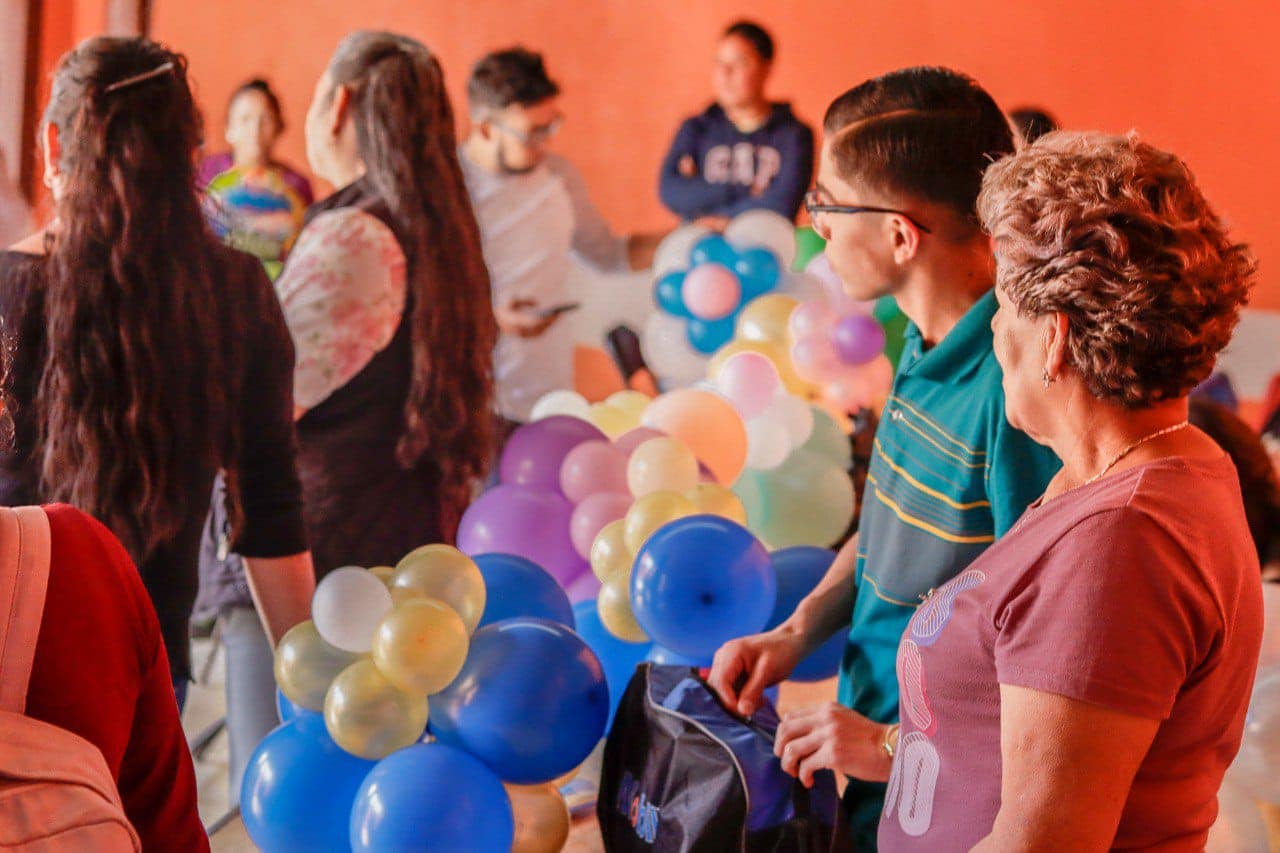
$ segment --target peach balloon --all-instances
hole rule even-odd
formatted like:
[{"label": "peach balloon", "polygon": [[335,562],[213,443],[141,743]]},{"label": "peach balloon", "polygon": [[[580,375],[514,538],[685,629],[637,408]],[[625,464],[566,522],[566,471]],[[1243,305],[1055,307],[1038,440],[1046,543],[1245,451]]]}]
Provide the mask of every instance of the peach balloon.
[{"label": "peach balloon", "polygon": [[672,391],[656,399],[644,412],[644,425],[660,430],[684,443],[711,471],[721,485],[729,486],[737,479],[745,463],[747,447],[746,430],[741,416],[726,399],[709,391],[689,388]]}]

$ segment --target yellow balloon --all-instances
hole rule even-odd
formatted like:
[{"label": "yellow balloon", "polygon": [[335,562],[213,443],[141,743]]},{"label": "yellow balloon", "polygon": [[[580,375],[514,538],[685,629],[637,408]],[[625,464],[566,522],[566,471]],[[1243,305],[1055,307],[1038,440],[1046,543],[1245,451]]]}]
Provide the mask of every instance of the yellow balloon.
[{"label": "yellow balloon", "polygon": [[642,392],[634,390],[623,390],[610,395],[604,402],[608,405],[626,414],[633,419],[635,425],[639,425],[644,409],[651,403],[651,398]]},{"label": "yellow balloon", "polygon": [[611,633],[622,640],[635,643],[648,642],[650,638],[639,625],[632,610],[630,600],[630,572],[613,575],[603,583],[597,597],[597,608],[602,625]]},{"label": "yellow balloon", "polygon": [[317,712],[323,709],[327,691],[334,678],[362,656],[334,647],[321,638],[312,621],[306,620],[291,628],[282,638],[276,649],[274,660],[274,671],[276,682],[286,697],[295,704]]},{"label": "yellow balloon", "polygon": [[368,569],[368,570],[389,586],[396,570],[389,566],[376,566]]},{"label": "yellow balloon", "polygon": [[522,786],[504,785],[511,803],[515,827],[511,853],[559,853],[568,839],[571,819],[567,805],[558,790],[551,784]]},{"label": "yellow balloon", "polygon": [[642,497],[634,503],[625,518],[624,542],[627,549],[633,554],[638,554],[645,541],[658,529],[669,522],[698,513],[698,508],[692,501],[680,494],[672,492],[655,492]]},{"label": "yellow balloon", "polygon": [[597,536],[593,543],[590,554],[590,562],[594,575],[603,582],[614,574],[629,572],[635,557],[627,548],[625,542],[625,520],[617,520],[606,525]]},{"label": "yellow balloon", "polygon": [[418,597],[395,607],[382,619],[376,628],[372,648],[373,661],[392,684],[407,692],[429,696],[444,689],[457,677],[466,659],[469,643],[466,626],[456,612],[438,599]]},{"label": "yellow balloon", "polygon": [[743,310],[739,316],[736,328],[736,336],[748,340],[769,342],[783,346],[788,344],[788,322],[791,314],[800,302],[793,297],[782,294],[768,294],[751,301]]},{"label": "yellow balloon", "polygon": [[378,760],[395,751],[415,743],[422,735],[428,719],[428,702],[425,695],[411,695],[394,686],[370,659],[355,662],[335,678],[326,696],[324,707],[324,716],[327,730],[335,742],[349,753],[371,760]]},{"label": "yellow balloon", "polygon": [[627,412],[612,406],[607,403],[595,403],[588,409],[587,420],[611,438],[619,436],[638,425],[638,419],[633,417]]},{"label": "yellow balloon", "polygon": [[684,495],[696,505],[701,513],[711,514],[723,517],[746,526],[746,510],[740,498],[730,490],[719,485],[710,483],[700,483]]},{"label": "yellow balloon", "polygon": [[784,388],[791,394],[808,398],[816,393],[816,387],[800,378],[795,371],[787,346],[764,341],[747,340],[742,338],[736,338],[717,351],[708,362],[708,378],[715,382],[725,362],[734,355],[743,352],[754,352],[763,355],[771,361],[777,369]]},{"label": "yellow balloon", "polygon": [[412,590],[420,595],[438,599],[456,611],[466,625],[468,633],[474,632],[482,616],[486,602],[486,592],[483,577],[477,565],[459,550],[447,545],[435,544],[416,548],[397,563],[392,581],[392,591],[398,588]]},{"label": "yellow balloon", "polygon": [[698,482],[699,471],[698,462],[692,451],[680,440],[668,437],[651,438],[639,445],[631,455],[627,468],[627,482],[633,496],[639,498],[652,493],[662,491],[682,493],[692,489]]}]

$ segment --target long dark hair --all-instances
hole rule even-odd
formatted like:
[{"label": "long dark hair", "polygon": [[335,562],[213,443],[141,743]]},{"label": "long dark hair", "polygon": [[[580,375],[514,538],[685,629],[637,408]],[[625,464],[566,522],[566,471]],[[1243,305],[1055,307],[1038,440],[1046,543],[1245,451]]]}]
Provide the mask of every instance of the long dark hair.
[{"label": "long dark hair", "polygon": [[407,256],[412,338],[412,378],[404,409],[404,428],[397,445],[399,463],[409,469],[429,455],[440,469],[444,529],[451,533],[471,496],[472,484],[484,473],[492,454],[492,352],[497,333],[478,230],[458,161],[454,118],[439,63],[421,42],[394,33],[362,31],[349,35],[338,47],[327,69],[333,84],[348,90],[359,152],[372,188],[389,207]]},{"label": "long dark hair", "polygon": [[55,74],[44,122],[57,127],[61,150],[58,164],[63,182],[57,203],[58,223],[49,240],[48,281],[44,297],[47,348],[35,402],[41,499],[70,502],[105,522],[139,561],[177,533],[189,515],[189,502],[208,486],[210,472],[236,453],[227,424],[228,341],[209,266],[216,248],[200,214],[192,155],[201,135],[200,119],[189,88],[184,57],[146,39],[96,37],[65,54]]}]

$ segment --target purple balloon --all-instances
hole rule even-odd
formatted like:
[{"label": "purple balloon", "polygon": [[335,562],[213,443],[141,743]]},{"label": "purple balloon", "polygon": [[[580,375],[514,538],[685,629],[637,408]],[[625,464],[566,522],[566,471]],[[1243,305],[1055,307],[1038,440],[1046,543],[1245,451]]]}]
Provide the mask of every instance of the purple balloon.
[{"label": "purple balloon", "polygon": [[618,449],[629,456],[639,445],[652,438],[666,437],[666,433],[656,429],[641,426],[628,431],[616,439],[614,443]]},{"label": "purple balloon", "polygon": [[512,554],[531,560],[549,572],[563,587],[577,579],[586,564],[575,550],[570,535],[570,522],[575,507],[557,491],[524,486],[502,484],[487,491],[466,510],[459,525],[457,548],[469,555],[497,552]]},{"label": "purple balloon", "polygon": [[549,417],[521,426],[509,438],[503,451],[500,464],[500,479],[503,484],[537,487],[555,490],[559,494],[561,468],[568,453],[582,443],[588,441],[608,441],[607,436],[589,422],[573,417],[560,415]]},{"label": "purple balloon", "polygon": [[588,567],[583,574],[570,584],[566,591],[571,603],[575,604],[581,601],[595,599],[599,592],[602,585],[600,581]]},{"label": "purple balloon", "polygon": [[860,365],[871,361],[884,350],[886,339],[883,328],[875,318],[867,315],[853,314],[841,318],[832,329],[831,342],[840,360],[847,365]]}]

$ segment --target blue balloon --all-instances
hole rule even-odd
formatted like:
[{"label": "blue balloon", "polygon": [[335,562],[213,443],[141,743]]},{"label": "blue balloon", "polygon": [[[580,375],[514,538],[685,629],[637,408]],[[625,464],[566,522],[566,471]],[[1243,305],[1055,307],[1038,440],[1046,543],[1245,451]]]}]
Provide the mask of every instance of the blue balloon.
[{"label": "blue balloon", "polygon": [[507,783],[538,784],[559,777],[581,764],[604,734],[610,706],[609,691],[601,662],[580,636],[559,623],[523,618],[508,620],[481,628],[473,635],[465,665],[450,687],[431,698],[431,731],[436,737],[477,757]]},{"label": "blue balloon", "polygon": [[565,591],[551,575],[531,560],[515,555],[499,553],[487,553],[472,557],[483,575],[486,588],[486,605],[478,627],[511,618],[520,617],[539,618],[561,623],[569,627],[573,626],[573,611]]},{"label": "blue balloon", "polygon": [[[765,629],[772,629],[790,617],[801,600],[815,588],[825,575],[837,555],[832,550],[810,546],[797,546],[774,551],[770,557],[777,575],[777,602]],[[804,682],[823,680],[837,674],[847,641],[848,629],[839,631],[803,660],[791,675],[791,680]]]},{"label": "blue balloon", "polygon": [[752,247],[739,253],[733,268],[741,283],[743,303],[770,291],[776,287],[781,278],[782,268],[777,256],[771,251],[762,247]]},{"label": "blue balloon", "polygon": [[293,703],[277,686],[276,691],[276,707],[279,720],[284,723],[303,715],[322,716],[317,712]]},{"label": "blue balloon", "polygon": [[358,790],[375,763],[354,756],[337,746],[327,733],[323,716],[319,714],[304,714],[275,729],[264,738],[251,757],[243,778],[240,799],[243,823],[251,839],[265,853],[280,851],[347,851],[351,809]]},{"label": "blue balloon", "polygon": [[693,245],[690,254],[690,268],[706,263],[719,263],[732,270],[737,257],[737,252],[734,248],[722,235],[712,234],[702,238]]},{"label": "blue balloon", "polygon": [[646,660],[646,654],[650,649],[650,644],[625,642],[606,630],[600,620],[595,598],[578,602],[573,607],[577,633],[595,654],[604,670],[610,698],[610,709],[605,730],[610,728],[619,703],[637,665]]},{"label": "blue balloon", "polygon": [[710,667],[713,661],[713,655],[694,658],[682,655],[664,647],[654,644],[645,658],[647,662],[662,665],[686,666],[700,669]]},{"label": "blue balloon", "polygon": [[654,291],[655,302],[659,308],[668,313],[681,318],[688,318],[692,316],[683,302],[682,288],[686,272],[681,271],[667,273],[656,281]]},{"label": "blue balloon", "polygon": [[460,750],[440,743],[413,745],[397,751],[378,762],[361,785],[349,814],[349,842],[355,853],[410,850],[464,850],[479,853],[509,853],[514,835],[514,820],[510,802],[500,780],[478,760]]},{"label": "blue balloon", "polygon": [[672,522],[658,529],[641,548],[634,565],[631,587],[633,611],[641,627],[658,644],[689,658],[706,659],[728,640],[762,631],[774,607],[777,593],[777,578],[764,546],[742,525],[714,515],[696,515]]},{"label": "blue balloon", "polygon": [[717,320],[706,320],[694,318],[689,321],[687,329],[687,338],[694,349],[703,354],[711,354],[729,342],[733,337],[735,329],[736,314]]}]

